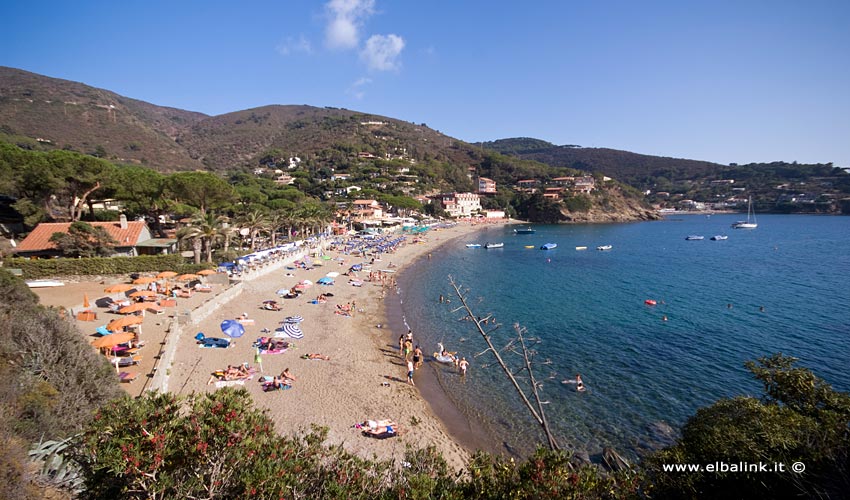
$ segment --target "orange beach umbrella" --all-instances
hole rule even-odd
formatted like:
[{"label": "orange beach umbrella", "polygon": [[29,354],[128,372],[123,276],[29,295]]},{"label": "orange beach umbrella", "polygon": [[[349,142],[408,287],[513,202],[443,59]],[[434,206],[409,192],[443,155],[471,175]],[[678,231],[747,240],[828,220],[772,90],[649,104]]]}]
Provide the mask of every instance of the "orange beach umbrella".
[{"label": "orange beach umbrella", "polygon": [[131,284],[115,284],[103,289],[107,293],[115,293],[124,292],[130,290],[134,288]]},{"label": "orange beach umbrella", "polygon": [[137,324],[141,324],[145,319],[140,316],[126,316],[112,321],[105,327],[111,331],[117,331],[121,329],[126,326],[129,326]]},{"label": "orange beach umbrella", "polygon": [[136,284],[149,284],[149,283],[157,281],[157,278],[153,277],[141,277],[136,279],[131,283]]},{"label": "orange beach umbrella", "polygon": [[131,297],[147,297],[156,296],[157,292],[150,290],[139,290],[135,292],[134,292],[129,295]]},{"label": "orange beach umbrella", "polygon": [[197,273],[198,275],[205,276],[213,274],[216,274],[216,271],[209,269],[205,269],[198,272]]},{"label": "orange beach umbrella", "polygon": [[179,273],[172,271],[164,271],[157,274],[156,277],[161,279],[164,278],[171,278],[175,277]]},{"label": "orange beach umbrella", "polygon": [[83,307],[85,308],[89,308],[90,306],[89,298],[88,297],[87,293],[84,293]]},{"label": "orange beach umbrella", "polygon": [[142,303],[134,303],[127,306],[121,308],[117,311],[121,314],[127,314],[135,312],[146,309],[148,306],[148,304]]},{"label": "orange beach umbrella", "polygon": [[177,276],[175,279],[179,281],[188,281],[199,278],[200,277],[196,274],[184,274]]},{"label": "orange beach umbrella", "polygon": [[117,333],[100,337],[93,342],[92,345],[97,348],[109,348],[133,340],[134,336],[133,332],[123,332]]}]

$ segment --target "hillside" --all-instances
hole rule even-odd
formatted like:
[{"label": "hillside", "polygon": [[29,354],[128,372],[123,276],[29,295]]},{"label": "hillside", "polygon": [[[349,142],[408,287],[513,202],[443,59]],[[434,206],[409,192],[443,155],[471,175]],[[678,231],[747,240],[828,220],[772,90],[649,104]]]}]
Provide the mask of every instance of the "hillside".
[{"label": "hillside", "polygon": [[199,113],[154,105],[75,82],[47,77],[12,68],[0,67],[0,132],[8,136],[21,136],[42,140],[40,144],[103,156],[119,162],[144,164],[176,170],[200,168],[201,164],[189,156],[184,148],[174,141],[180,132],[206,116]]},{"label": "hillside", "polygon": [[606,148],[585,148],[573,145],[558,146],[542,140],[529,138],[509,138],[479,144],[487,149],[501,153],[548,164],[557,167],[566,167],[596,173],[604,174],[641,189],[651,188],[655,178],[663,177],[678,180],[711,177],[725,166],[711,162],[647,155]]},{"label": "hillside", "polygon": [[328,150],[365,151],[381,156],[403,151],[409,158],[465,164],[480,161],[481,157],[472,147],[424,126],[380,116],[342,109],[287,105],[273,105],[211,117],[200,113],[158,106],[75,82],[43,76],[12,68],[0,67],[0,137],[31,149],[68,149],[103,157],[116,162],[143,164],[167,171],[203,168],[222,172],[237,167],[256,166],[258,159],[270,149],[278,149],[288,154],[304,156],[328,155]]}]

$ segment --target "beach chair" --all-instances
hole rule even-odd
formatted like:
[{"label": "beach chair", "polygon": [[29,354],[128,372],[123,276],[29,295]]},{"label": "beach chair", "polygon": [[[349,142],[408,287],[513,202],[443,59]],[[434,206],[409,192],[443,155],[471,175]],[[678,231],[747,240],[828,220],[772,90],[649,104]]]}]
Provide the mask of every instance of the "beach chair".
[{"label": "beach chair", "polygon": [[138,373],[122,372],[118,374],[120,382],[125,383],[130,383],[134,381],[138,377]]},{"label": "beach chair", "polygon": [[158,305],[155,304],[151,304],[146,307],[146,311],[150,312],[157,315],[162,314],[166,311],[165,310],[164,308]]}]

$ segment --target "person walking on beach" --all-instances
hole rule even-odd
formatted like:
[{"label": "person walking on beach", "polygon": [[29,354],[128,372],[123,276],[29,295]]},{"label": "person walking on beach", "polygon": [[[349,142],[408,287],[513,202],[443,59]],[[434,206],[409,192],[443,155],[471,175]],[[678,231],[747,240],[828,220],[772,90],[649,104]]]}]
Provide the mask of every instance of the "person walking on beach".
[{"label": "person walking on beach", "polygon": [[403,333],[399,338],[398,340],[399,352],[402,353],[403,353],[404,348],[405,336]]},{"label": "person walking on beach", "polygon": [[402,353],[405,360],[410,360],[413,350],[413,344],[412,339],[408,338],[404,340]]},{"label": "person walking on beach", "polygon": [[414,369],[419,369],[423,363],[423,354],[421,349],[417,343],[413,351],[413,355],[412,360],[414,364]]},{"label": "person walking on beach", "polygon": [[414,370],[414,364],[412,360],[407,361],[407,370],[408,368],[407,376],[407,380],[408,384],[415,386],[415,384],[413,380]]}]

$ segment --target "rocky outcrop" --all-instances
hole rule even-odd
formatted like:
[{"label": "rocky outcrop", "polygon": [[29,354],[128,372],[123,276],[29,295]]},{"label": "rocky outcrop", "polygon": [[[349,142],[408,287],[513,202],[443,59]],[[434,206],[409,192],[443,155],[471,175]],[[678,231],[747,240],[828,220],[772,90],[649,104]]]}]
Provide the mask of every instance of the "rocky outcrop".
[{"label": "rocky outcrop", "polygon": [[570,211],[566,206],[561,209],[562,223],[603,223],[626,222],[658,220],[662,218],[657,212],[641,199],[631,195],[623,193],[619,186],[601,189],[591,195],[592,206],[587,211]]}]

